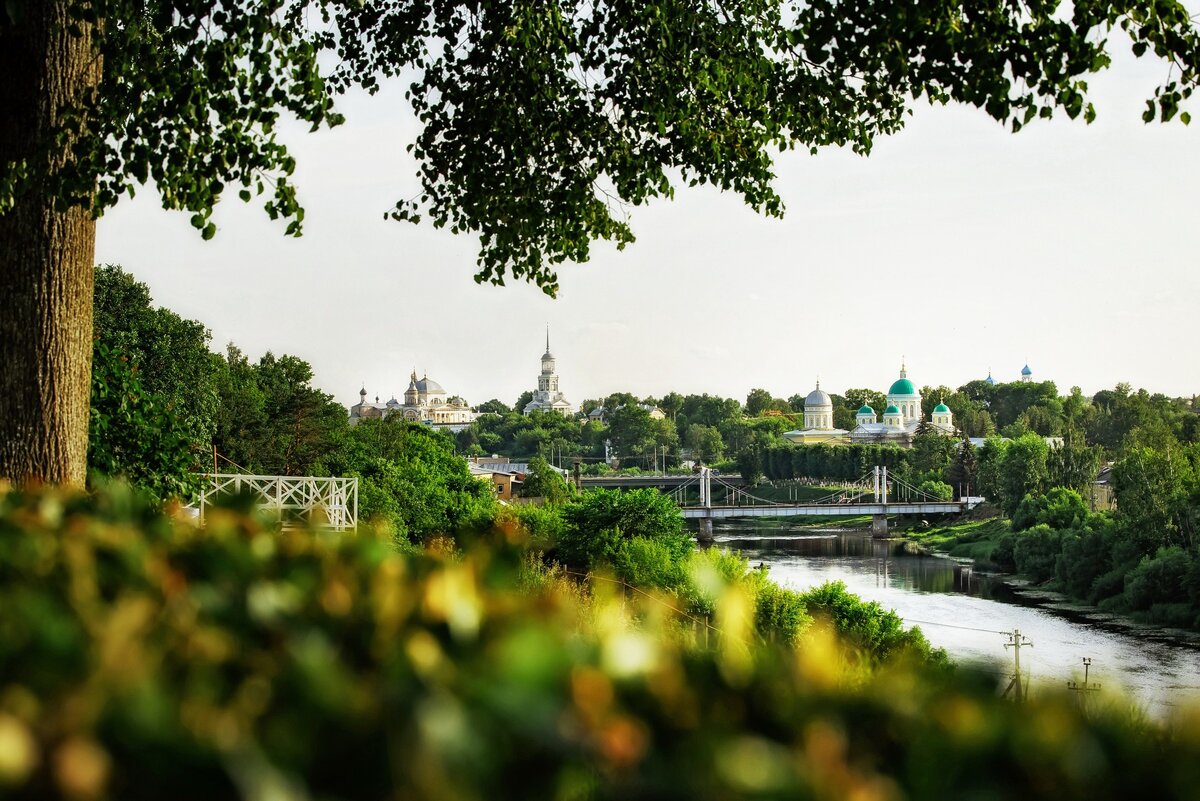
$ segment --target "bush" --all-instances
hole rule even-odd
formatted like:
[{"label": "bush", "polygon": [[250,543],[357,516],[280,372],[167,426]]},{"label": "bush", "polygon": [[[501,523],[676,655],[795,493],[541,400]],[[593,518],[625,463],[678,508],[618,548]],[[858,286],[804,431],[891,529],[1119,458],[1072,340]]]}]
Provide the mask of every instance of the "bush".
[{"label": "bush", "polygon": [[763,571],[749,569],[748,559],[734,552],[716,547],[694,549],[689,556],[686,567],[687,580],[679,592],[688,610],[694,614],[712,616],[715,612],[717,604],[723,593],[729,588],[736,585],[745,588],[753,597],[764,580]]},{"label": "bush", "polygon": [[601,564],[614,565],[621,539],[636,536],[651,538],[678,536],[683,533],[683,517],[674,502],[654,489],[642,489],[623,492],[618,490],[592,490],[562,508],[566,525],[559,537],[557,556],[564,564],[586,570]]},{"label": "bush", "polygon": [[1056,564],[1056,579],[1064,592],[1077,598],[1086,599],[1092,595],[1097,579],[1112,569],[1107,532],[1087,529],[1083,531],[1070,530],[1062,533],[1060,548],[1061,557]]},{"label": "bush", "polygon": [[1177,546],[1160,549],[1154,557],[1144,558],[1127,577],[1125,593],[1130,608],[1137,610],[1147,610],[1156,604],[1186,603],[1189,599],[1185,580],[1192,568],[1192,555]]},{"label": "bush", "polygon": [[1146,616],[1149,621],[1160,625],[1183,628],[1196,627],[1198,611],[1192,604],[1184,602],[1152,604]]},{"label": "bush", "polygon": [[1057,486],[1044,494],[1029,494],[1024,497],[1012,517],[1013,530],[1018,531],[1027,529],[1039,524],[1045,524],[1055,529],[1063,530],[1084,525],[1091,514],[1083,498],[1074,490]]},{"label": "bush", "polygon": [[1097,577],[1093,583],[1087,599],[1090,603],[1097,604],[1103,609],[1114,611],[1127,611],[1128,606],[1124,594],[1126,576],[1129,572],[1130,566],[1118,565]]},{"label": "bush", "polygon": [[623,539],[617,550],[614,561],[618,576],[635,587],[674,590],[681,588],[685,583],[687,575],[687,558],[695,547],[690,537],[681,534],[661,536],[656,538],[634,537]]},{"label": "bush", "polygon": [[781,587],[771,582],[765,582],[757,593],[755,600],[755,626],[760,635],[771,641],[796,645],[814,621],[808,613],[804,597],[800,592]]},{"label": "bush", "polygon": [[1013,532],[1009,531],[999,537],[991,554],[991,561],[1002,570],[1014,571],[1017,569],[1014,554],[1017,535]]},{"label": "bush", "polygon": [[801,594],[800,598],[810,614],[817,619],[824,618],[829,622],[840,637],[876,663],[899,657],[909,657],[924,662],[948,663],[943,651],[935,654],[919,629],[904,630],[902,619],[893,611],[883,609],[878,602],[867,602],[849,592],[842,581],[831,581]]},{"label": "bush", "polygon": [[1051,528],[1045,524],[1039,524],[1032,528],[1014,535],[1013,557],[1016,570],[1036,582],[1046,581],[1054,577],[1061,548],[1062,533]]},{"label": "bush", "polygon": [[942,501],[950,501],[953,497],[953,488],[948,484],[944,482],[935,480],[926,480],[921,482],[917,488],[919,492]]},{"label": "bush", "polygon": [[[518,572],[484,553],[453,559],[399,553],[372,532],[332,537],[302,531],[268,532],[253,518],[217,509],[203,532],[146,506],[131,493],[108,489],[93,497],[42,492],[0,495],[0,785],[5,798],[41,799],[401,798],[432,801],[451,798],[725,799],[889,797],[923,799],[1189,798],[1200,781],[1200,728],[1183,718],[1170,732],[1098,711],[1087,717],[1065,696],[1039,694],[1021,707],[999,699],[995,682],[968,671],[937,675],[892,664],[878,668],[871,682],[850,682],[820,649],[773,647],[718,637],[708,650],[675,636],[677,618],[626,621],[618,599],[598,608],[595,626],[582,614],[574,584],[550,569],[524,567],[525,591],[518,590]],[[826,587],[813,600],[880,643],[903,642],[876,607],[861,615],[843,589]],[[1087,770],[1079,769],[1080,743],[1088,746]]]},{"label": "bush", "polygon": [[557,545],[559,539],[565,529],[566,523],[560,509],[554,506],[530,504],[502,505],[496,516],[494,524],[499,532],[503,533],[509,542],[520,544],[532,550],[545,552],[553,550]]}]

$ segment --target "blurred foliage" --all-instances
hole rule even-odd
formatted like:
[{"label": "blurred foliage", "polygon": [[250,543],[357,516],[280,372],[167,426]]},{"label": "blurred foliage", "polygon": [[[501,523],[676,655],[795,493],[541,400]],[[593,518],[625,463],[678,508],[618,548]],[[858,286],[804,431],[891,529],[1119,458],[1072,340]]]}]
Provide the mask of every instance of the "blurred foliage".
[{"label": "blurred foliage", "polygon": [[[367,530],[353,536],[271,530],[233,510],[213,509],[202,532],[116,487],[90,497],[37,491],[0,494],[0,793],[10,799],[366,799],[795,799],[1185,799],[1200,785],[1200,716],[1182,717],[1160,728],[1100,707],[1085,714],[1063,695],[1037,695],[1023,707],[1000,700],[995,683],[969,670],[929,671],[903,659],[885,660],[864,674],[856,640],[836,641],[819,624],[794,648],[753,637],[754,607],[736,581],[719,580],[726,556],[711,557],[717,628],[707,646],[691,624],[648,593],[625,596],[602,583],[585,586],[501,543],[451,556],[397,552],[386,535]],[[835,618],[860,615],[833,584],[805,602]],[[780,602],[778,616],[799,611]]]}]

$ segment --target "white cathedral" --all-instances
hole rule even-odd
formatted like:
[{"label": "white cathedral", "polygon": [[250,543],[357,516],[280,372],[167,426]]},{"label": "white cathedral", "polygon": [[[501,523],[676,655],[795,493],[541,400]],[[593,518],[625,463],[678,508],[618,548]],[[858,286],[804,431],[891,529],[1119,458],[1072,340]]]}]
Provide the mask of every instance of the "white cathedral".
[{"label": "white cathedral", "polygon": [[550,350],[549,331],[547,327],[546,338],[546,349],[541,359],[541,371],[538,378],[538,388],[533,397],[523,410],[524,415],[528,415],[535,411],[559,413],[568,418],[575,413],[575,409],[559,389],[559,378],[555,370],[556,366],[554,356]]},{"label": "white cathedral", "polygon": [[[880,420],[872,406],[864,405],[856,413],[856,425],[851,431],[835,428],[833,422],[833,403],[829,394],[820,389],[820,384],[807,396],[804,406],[804,428],[784,433],[787,439],[798,444],[846,444],[887,444],[909,445],[922,424],[921,395],[907,375],[906,366],[902,364],[899,377],[891,386],[886,396],[887,405]],[[943,403],[939,403],[933,410],[929,426],[934,431],[948,435],[955,435],[951,410]]]},{"label": "white cathedral", "polygon": [[440,384],[426,375],[419,379],[414,369],[410,376],[410,383],[403,396],[403,404],[394,397],[382,405],[377,395],[374,403],[368,402],[365,387],[360,390],[360,403],[350,407],[350,424],[357,423],[360,419],[377,418],[399,415],[406,421],[419,422],[456,431],[468,426],[477,416],[460,396],[450,396]]}]

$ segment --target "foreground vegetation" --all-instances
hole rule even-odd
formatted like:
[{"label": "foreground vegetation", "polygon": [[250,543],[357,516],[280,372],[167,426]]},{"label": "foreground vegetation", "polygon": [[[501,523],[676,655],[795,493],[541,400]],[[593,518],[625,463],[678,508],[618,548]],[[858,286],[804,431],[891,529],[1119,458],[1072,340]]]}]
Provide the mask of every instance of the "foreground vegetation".
[{"label": "foreground vegetation", "polygon": [[1181,718],[1161,729],[1102,708],[1084,714],[1065,696],[1043,695],[1021,708],[999,699],[994,681],[964,670],[930,669],[908,650],[868,657],[869,642],[834,638],[818,621],[858,612],[832,587],[809,597],[811,624],[795,644],[760,635],[746,577],[728,580],[723,555],[692,555],[689,580],[712,611],[714,630],[707,646],[695,623],[673,611],[671,598],[607,590],[605,582],[579,583],[557,569],[528,565],[530,527],[512,519],[455,553],[402,551],[378,531],[335,537],[301,531],[274,532],[238,510],[213,511],[203,532],[116,487],[91,496],[13,491],[0,496],[0,790],[6,798],[565,798],[998,798],[1029,799],[1191,798],[1200,779],[1200,718]]}]

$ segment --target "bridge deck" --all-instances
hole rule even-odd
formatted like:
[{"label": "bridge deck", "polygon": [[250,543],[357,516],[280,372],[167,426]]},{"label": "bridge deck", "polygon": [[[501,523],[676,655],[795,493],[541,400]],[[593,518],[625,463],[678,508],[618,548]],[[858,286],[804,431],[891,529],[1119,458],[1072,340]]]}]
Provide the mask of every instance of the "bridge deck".
[{"label": "bridge deck", "polygon": [[886,503],[820,504],[799,504],[687,507],[680,509],[686,519],[719,518],[795,516],[836,516],[908,514],[955,514],[963,512],[966,504],[959,502],[918,502],[914,503]]}]

